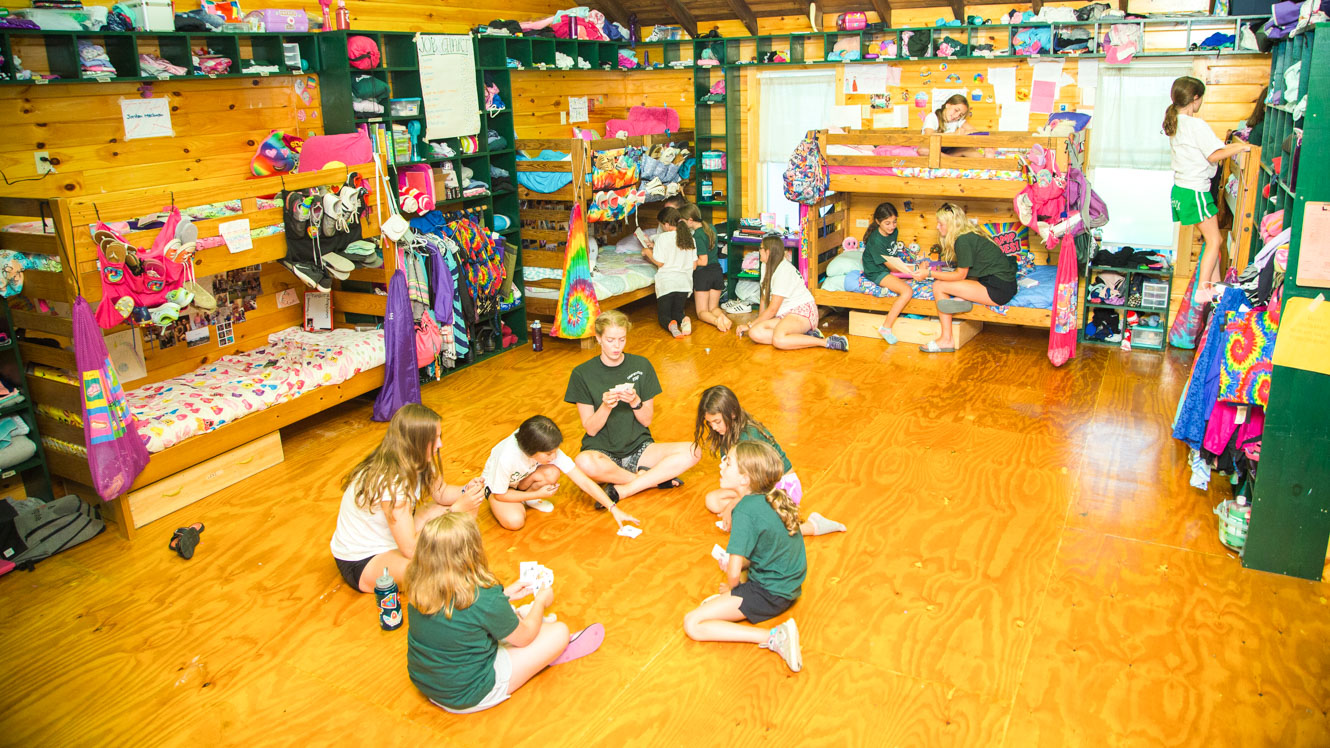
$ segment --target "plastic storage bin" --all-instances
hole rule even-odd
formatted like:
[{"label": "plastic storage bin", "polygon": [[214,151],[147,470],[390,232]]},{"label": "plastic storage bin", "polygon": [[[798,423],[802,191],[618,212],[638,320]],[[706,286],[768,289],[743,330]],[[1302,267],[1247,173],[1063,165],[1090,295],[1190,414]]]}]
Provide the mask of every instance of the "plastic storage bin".
[{"label": "plastic storage bin", "polygon": [[701,161],[702,169],[708,171],[718,171],[726,168],[726,153],[722,151],[712,151],[704,151],[701,155]]},{"label": "plastic storage bin", "polygon": [[131,0],[126,4],[136,30],[149,31],[171,32],[175,31],[173,3],[169,0]]},{"label": "plastic storage bin", "polygon": [[1145,280],[1142,285],[1142,306],[1150,308],[1162,308],[1167,305],[1169,298],[1170,286],[1168,282],[1160,280]]},{"label": "plastic storage bin", "polygon": [[400,98],[389,100],[389,111],[392,116],[404,116],[411,117],[420,115],[422,104],[422,98]]},{"label": "plastic storage bin", "polygon": [[1164,329],[1136,326],[1131,328],[1132,334],[1132,344],[1141,346],[1152,347],[1163,347]]}]

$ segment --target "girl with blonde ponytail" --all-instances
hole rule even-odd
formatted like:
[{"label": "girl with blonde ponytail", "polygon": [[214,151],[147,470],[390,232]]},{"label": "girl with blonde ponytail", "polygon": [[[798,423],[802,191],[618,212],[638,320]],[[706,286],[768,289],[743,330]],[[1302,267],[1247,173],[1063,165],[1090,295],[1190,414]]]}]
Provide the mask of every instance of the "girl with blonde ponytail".
[{"label": "girl with blonde ponytail", "polygon": [[[799,596],[807,571],[805,551],[797,505],[784,490],[776,487],[784,472],[780,455],[767,443],[741,440],[721,460],[721,487],[735,491],[742,497],[732,510],[731,532],[727,550],[717,558],[727,580],[720,585],[720,593],[707,599],[684,617],[684,632],[695,641],[749,642],[778,653],[792,671],[798,672],[802,665],[797,626],[792,618],[771,629],[741,623],[760,623],[785,613]],[[740,580],[745,567],[748,573],[747,580]]]},{"label": "girl with blonde ponytail", "polygon": [[1197,117],[1205,91],[1204,82],[1192,77],[1181,77],[1172,82],[1171,102],[1166,111],[1162,126],[1163,132],[1169,136],[1175,180],[1171,195],[1172,219],[1184,225],[1198,225],[1204,239],[1204,247],[1199,265],[1193,303],[1205,303],[1213,296],[1213,284],[1221,279],[1219,256],[1221,245],[1217,219],[1217,208],[1209,187],[1220,162],[1237,153],[1251,150],[1248,143],[1238,142],[1225,146],[1206,122]]}]

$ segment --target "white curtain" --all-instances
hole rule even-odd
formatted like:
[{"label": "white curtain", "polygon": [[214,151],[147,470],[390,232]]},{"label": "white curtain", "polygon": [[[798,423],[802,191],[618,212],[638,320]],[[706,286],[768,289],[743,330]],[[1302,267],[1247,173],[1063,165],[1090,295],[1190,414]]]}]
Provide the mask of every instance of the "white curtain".
[{"label": "white curtain", "polygon": [[1095,168],[1171,169],[1168,138],[1162,133],[1162,120],[1169,104],[1171,84],[1176,78],[1191,74],[1192,63],[1163,60],[1133,60],[1130,65],[1114,66],[1101,64],[1092,125],[1090,162]]},{"label": "white curtain", "polygon": [[835,94],[835,73],[830,71],[806,72],[764,73],[759,76],[759,102],[758,178],[761,186],[756,192],[759,212],[776,213],[778,223],[791,227],[798,226],[798,205],[783,198],[782,175],[795,148],[809,130],[825,128],[829,121]]}]

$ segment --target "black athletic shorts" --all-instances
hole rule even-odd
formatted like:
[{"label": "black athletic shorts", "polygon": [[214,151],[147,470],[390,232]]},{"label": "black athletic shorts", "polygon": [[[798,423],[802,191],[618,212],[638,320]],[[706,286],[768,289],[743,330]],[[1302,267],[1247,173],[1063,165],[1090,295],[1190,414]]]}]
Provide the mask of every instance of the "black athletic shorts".
[{"label": "black athletic shorts", "polygon": [[773,594],[751,581],[746,581],[731,590],[730,594],[741,599],[740,610],[748,622],[756,624],[773,618],[783,613],[793,605],[794,601]]},{"label": "black athletic shorts", "polygon": [[693,274],[694,292],[724,290],[726,283],[726,277],[719,265],[708,265],[695,268]]},{"label": "black athletic shorts", "polygon": [[975,278],[988,292],[990,298],[996,305],[1005,305],[1017,294],[1018,287],[1015,281],[1001,280],[994,276]]},{"label": "black athletic shorts", "polygon": [[343,578],[349,586],[358,591],[360,590],[359,583],[362,574],[365,568],[373,558],[372,556],[356,561],[347,561],[334,557],[337,567]]}]

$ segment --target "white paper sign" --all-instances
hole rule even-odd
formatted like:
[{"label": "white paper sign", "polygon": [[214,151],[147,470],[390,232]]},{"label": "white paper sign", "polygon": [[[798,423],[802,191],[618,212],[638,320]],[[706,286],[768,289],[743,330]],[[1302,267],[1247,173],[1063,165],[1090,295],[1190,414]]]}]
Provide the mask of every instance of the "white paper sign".
[{"label": "white paper sign", "polygon": [[299,303],[299,299],[297,290],[293,288],[281,290],[277,295],[276,304],[278,309],[290,307]]},{"label": "white paper sign", "polygon": [[163,137],[173,137],[174,133],[172,125],[169,99],[162,97],[155,98],[121,99],[120,103],[126,140]]},{"label": "white paper sign", "polygon": [[832,109],[830,126],[851,129],[859,129],[862,125],[862,111],[860,106],[856,105],[834,105]]},{"label": "white paper sign", "polygon": [[865,65],[845,65],[843,69],[843,93],[849,95],[866,94],[885,94],[891,78],[895,77],[895,85],[899,85],[900,75],[900,69],[886,65],[874,64]]},{"label": "white paper sign", "polygon": [[1030,101],[1023,102],[1011,101],[1000,106],[1000,113],[998,131],[1009,131],[1030,132]]},{"label": "white paper sign", "polygon": [[588,97],[569,97],[568,101],[569,107],[569,122],[572,123],[588,122]]},{"label": "white paper sign", "polygon": [[472,42],[470,35],[431,35],[419,34],[415,37],[419,62],[419,72],[426,123],[426,140],[432,140],[478,134],[481,128]]},{"label": "white paper sign", "polygon": [[988,78],[994,89],[995,101],[1000,104],[1014,101],[1016,93],[1016,68],[1012,65],[1002,67],[989,67],[988,72]]},{"label": "white paper sign", "polygon": [[250,223],[248,219],[239,219],[234,221],[224,222],[218,225],[219,232],[231,253],[235,253],[251,249],[253,245],[250,230]]}]

